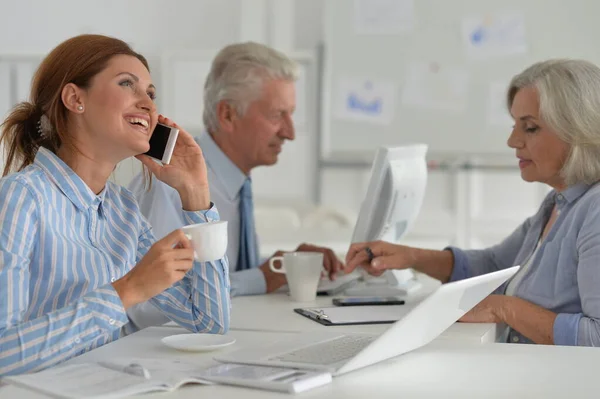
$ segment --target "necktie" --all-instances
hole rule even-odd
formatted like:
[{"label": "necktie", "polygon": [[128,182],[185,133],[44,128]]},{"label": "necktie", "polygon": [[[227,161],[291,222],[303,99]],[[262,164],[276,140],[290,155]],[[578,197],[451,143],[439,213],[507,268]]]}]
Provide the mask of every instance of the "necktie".
[{"label": "necktie", "polygon": [[258,252],[254,220],[251,179],[247,178],[240,191],[240,202],[239,206],[240,212],[240,241],[238,262],[236,267],[236,271],[245,270],[259,265]]}]

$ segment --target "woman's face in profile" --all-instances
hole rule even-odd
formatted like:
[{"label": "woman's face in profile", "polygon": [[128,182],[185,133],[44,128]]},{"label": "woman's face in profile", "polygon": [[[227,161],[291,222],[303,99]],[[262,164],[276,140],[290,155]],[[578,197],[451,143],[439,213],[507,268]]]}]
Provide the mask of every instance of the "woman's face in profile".
[{"label": "woman's face in profile", "polygon": [[132,56],[124,55],[113,56],[105,69],[92,78],[89,88],[84,91],[83,98],[85,109],[82,115],[83,130],[87,137],[79,138],[86,141],[88,149],[95,153],[107,154],[117,161],[145,152],[149,149],[149,140],[157,121],[157,114],[154,100],[156,91],[149,72],[140,60]]},{"label": "woman's face in profile", "polygon": [[565,188],[560,172],[568,156],[569,146],[558,137],[545,123],[539,116],[539,98],[536,88],[528,87],[519,90],[516,94],[510,111],[515,123],[507,144],[516,151],[522,178],[529,182],[542,182],[559,189]]}]

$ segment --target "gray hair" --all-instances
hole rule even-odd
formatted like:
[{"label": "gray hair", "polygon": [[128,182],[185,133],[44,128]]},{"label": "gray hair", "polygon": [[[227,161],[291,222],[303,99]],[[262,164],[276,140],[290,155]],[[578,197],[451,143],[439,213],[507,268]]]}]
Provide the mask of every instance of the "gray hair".
[{"label": "gray hair", "polygon": [[560,173],[566,184],[570,186],[581,182],[591,184],[600,180],[600,68],[588,61],[580,60],[557,59],[536,63],[513,78],[507,91],[507,103],[509,110],[518,91],[523,88],[532,87],[537,90],[540,103],[540,116],[557,135],[561,140],[570,145],[570,151]]},{"label": "gray hair", "polygon": [[211,132],[216,132],[219,128],[217,113],[217,105],[222,101],[226,101],[232,104],[240,115],[244,115],[250,103],[259,98],[265,79],[279,79],[293,81],[298,79],[298,67],[296,63],[282,53],[264,45],[252,42],[247,42],[227,46],[218,53],[213,62],[204,87],[204,102],[203,121],[206,129]]}]

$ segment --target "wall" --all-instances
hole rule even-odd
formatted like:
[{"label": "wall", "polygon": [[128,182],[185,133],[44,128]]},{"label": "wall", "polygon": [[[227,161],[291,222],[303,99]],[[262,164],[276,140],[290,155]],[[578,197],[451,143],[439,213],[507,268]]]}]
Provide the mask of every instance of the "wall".
[{"label": "wall", "polygon": [[[31,76],[39,59],[61,41],[79,33],[99,33],[111,35],[124,39],[149,58],[159,94],[158,105],[164,107],[161,103],[161,82],[163,75],[161,57],[185,48],[197,52],[213,52],[230,43],[242,40],[253,40],[273,45],[287,52],[314,49],[322,35],[320,15],[322,7],[321,0],[180,0],[176,2],[164,0],[110,0],[99,2],[89,0],[50,2],[42,0],[0,0],[0,15],[9,16],[0,27],[0,114],[4,114],[7,108],[2,92],[10,92],[7,69],[11,69],[18,82],[13,89],[13,100],[25,100]],[[286,146],[279,165],[257,170],[254,177],[256,197],[310,200],[311,196],[314,159],[314,125],[309,129],[302,127],[295,142]],[[141,169],[135,159],[120,164],[114,176],[115,181],[125,184]],[[289,43],[281,42],[287,35]]]},{"label": "wall", "polygon": [[[69,37],[83,33],[98,33],[110,35],[123,39],[148,58],[158,90],[160,109],[161,71],[161,56],[172,49],[187,48],[213,50],[239,40],[241,29],[241,0],[178,0],[174,8],[174,2],[165,0],[108,0],[100,2],[89,0],[64,0],[51,2],[42,0],[0,0],[0,14],[4,17],[0,29],[0,108],[0,116],[7,110],[3,100],[8,92],[12,92],[13,100],[21,101],[26,99],[31,76],[39,60],[56,45]],[[134,159],[122,162],[113,176],[115,181],[125,184],[140,170],[139,162]],[[4,70],[11,69],[14,87],[7,87]]]},{"label": "wall", "polygon": [[[139,0],[117,1],[65,0],[49,2],[44,0],[0,0],[0,15],[8,16],[0,27],[0,115],[6,111],[6,92],[25,92],[36,60],[65,38],[84,32],[103,33],[122,37],[150,57],[160,89],[161,67],[160,58],[164,53],[183,48],[212,51],[237,40],[255,40],[271,44],[287,52],[313,50],[323,37],[322,18],[323,0],[176,0]],[[513,171],[492,172],[478,171],[435,171],[431,172],[424,205],[418,221],[407,242],[433,247],[441,247],[449,243],[469,247],[481,247],[498,241],[527,216],[534,212],[546,191],[542,186],[522,183],[516,167]],[[298,138],[285,146],[279,164],[273,167],[257,169],[254,175],[257,204],[272,199],[304,205],[313,198],[316,136],[314,128],[298,128]],[[322,188],[324,205],[349,216],[352,224],[366,189],[368,170],[332,170],[325,171]],[[136,160],[121,164],[114,178],[124,184],[140,169]],[[9,87],[9,76],[16,77],[21,88]],[[288,240],[286,230],[276,234],[281,241]]]},{"label": "wall", "polygon": [[13,55],[44,54],[60,42],[71,36],[83,33],[101,33],[115,36],[127,41],[140,51],[155,54],[173,47],[183,47],[216,48],[237,40],[239,36],[239,24],[230,22],[240,20],[240,0],[179,0],[175,2],[166,0],[105,0],[101,1],[85,0],[65,0],[55,1],[33,0],[0,0],[0,8],[3,22],[0,26],[0,54]]}]

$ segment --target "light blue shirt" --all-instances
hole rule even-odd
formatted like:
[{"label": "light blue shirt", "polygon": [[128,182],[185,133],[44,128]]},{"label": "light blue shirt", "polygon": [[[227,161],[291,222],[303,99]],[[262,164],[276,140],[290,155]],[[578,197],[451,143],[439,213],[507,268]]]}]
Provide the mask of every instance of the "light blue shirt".
[{"label": "light blue shirt", "polygon": [[[520,271],[512,294],[558,314],[553,325],[554,341],[556,345],[600,346],[600,183],[592,186],[577,184],[560,193],[550,192],[535,215],[529,218],[501,243],[488,249],[464,251],[456,248],[450,248],[454,255],[454,267],[451,280],[458,280],[524,264],[534,251],[555,204],[559,212],[557,219],[532,259],[528,268]],[[511,328],[508,340],[514,343],[531,343],[529,339]],[[505,286],[499,291],[504,293]]]},{"label": "light blue shirt", "polygon": [[[227,257],[229,261],[232,296],[262,294],[266,293],[266,282],[263,274],[258,268],[259,264],[253,265],[253,268],[242,271],[236,271],[240,244],[240,191],[247,177],[228,157],[218,146],[209,133],[205,133],[196,139],[202,150],[205,158],[210,189],[211,200],[218,206],[222,220],[228,221],[228,242]],[[157,237],[161,237],[184,225],[182,217],[182,203],[177,191],[153,177],[151,190],[147,189],[143,175],[139,174],[130,183],[129,188],[134,194],[139,202],[141,211],[146,217],[151,225]],[[136,316],[140,324],[146,325],[159,323],[161,319],[153,320],[143,320],[144,317]]]},{"label": "light blue shirt", "polygon": [[[141,215],[134,197],[128,190],[109,182],[99,195],[94,194],[78,175],[49,150],[40,148],[32,165],[0,180],[0,326],[0,376],[41,370],[106,344],[135,329],[129,320],[120,298],[111,283],[124,276],[139,262],[155,241],[151,228]],[[151,303],[170,319],[193,332],[223,333],[228,330],[230,309],[227,263],[224,259],[216,262],[196,263],[183,279],[152,299]],[[213,207],[206,211],[180,213],[186,223],[203,223],[220,219],[217,210]]]}]

